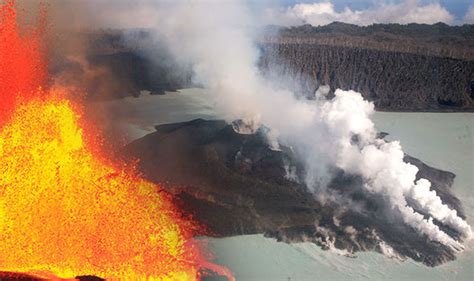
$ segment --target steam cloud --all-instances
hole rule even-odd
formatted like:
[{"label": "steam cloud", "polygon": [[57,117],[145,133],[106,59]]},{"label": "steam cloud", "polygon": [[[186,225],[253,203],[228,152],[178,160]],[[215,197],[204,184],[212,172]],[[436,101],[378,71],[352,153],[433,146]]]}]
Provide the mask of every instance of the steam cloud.
[{"label": "steam cloud", "polygon": [[[376,131],[370,117],[374,110],[373,104],[364,100],[360,94],[353,91],[336,90],[333,100],[327,100],[321,96],[325,89],[318,91],[318,98],[314,101],[299,99],[291,91],[273,86],[276,84],[262,76],[257,66],[259,55],[258,49],[254,43],[254,21],[248,8],[239,1],[226,1],[224,5],[211,3],[176,4],[166,7],[167,18],[161,19],[157,35],[168,43],[176,58],[193,64],[195,82],[204,86],[211,94],[217,110],[226,116],[228,120],[242,119],[248,125],[257,127],[263,124],[271,129],[270,139],[291,147],[305,162],[307,171],[306,182],[309,188],[315,191],[324,187],[328,180],[328,169],[335,166],[342,169],[347,173],[359,175],[365,180],[365,189],[369,192],[380,194],[387,198],[391,208],[400,214],[404,222],[431,239],[449,246],[456,250],[460,250],[464,247],[433,223],[433,218],[457,230],[464,238],[471,237],[471,227],[443,202],[434,190],[430,190],[430,182],[424,178],[415,182],[418,169],[414,166],[403,161],[404,154],[399,142],[388,142],[376,138]],[[430,215],[428,219],[408,205],[407,199],[416,203],[416,208]],[[355,135],[358,139],[357,143],[353,141]]]}]

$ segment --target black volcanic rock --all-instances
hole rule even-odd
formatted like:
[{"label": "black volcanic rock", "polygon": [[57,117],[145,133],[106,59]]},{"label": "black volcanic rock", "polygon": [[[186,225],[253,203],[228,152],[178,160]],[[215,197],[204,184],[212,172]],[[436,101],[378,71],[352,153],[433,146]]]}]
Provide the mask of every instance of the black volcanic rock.
[{"label": "black volcanic rock", "polygon": [[[249,234],[260,234],[290,243],[304,241],[312,242],[326,249],[333,247],[346,250],[349,256],[359,251],[374,251],[383,252],[390,246],[400,258],[409,257],[430,266],[435,266],[455,259],[455,253],[451,248],[430,240],[401,222],[399,214],[387,210],[383,199],[378,195],[370,195],[362,190],[362,180],[358,177],[345,174],[342,170],[333,169],[333,179],[328,188],[328,197],[333,199],[320,200],[299,181],[304,173],[303,167],[295,158],[290,149],[283,147],[281,151],[271,150],[259,132],[255,134],[239,134],[223,121],[207,121],[199,119],[188,122],[157,126],[155,132],[133,142],[125,148],[126,159],[139,159],[139,169],[149,180],[159,183],[176,196],[181,207],[208,227],[210,236],[221,237]],[[455,175],[428,166],[407,155],[405,160],[420,168],[419,175],[432,181],[433,187],[445,202],[462,214],[459,200],[451,194],[449,189]],[[454,237],[460,235],[451,229],[444,229]]]},{"label": "black volcanic rock", "polygon": [[44,279],[36,277],[36,276],[29,274],[25,273],[21,273],[11,272],[0,271],[0,280],[6,280],[11,281],[9,280],[24,281],[37,281],[44,280]]},{"label": "black volcanic rock", "polygon": [[[24,273],[16,272],[10,272],[0,271],[0,280],[7,281],[34,281],[49,280],[48,278],[37,276],[33,274]],[[76,275],[75,280],[84,281],[104,281],[105,279],[94,276],[88,275],[84,276],[77,276]],[[55,278],[58,279],[60,278]]]}]

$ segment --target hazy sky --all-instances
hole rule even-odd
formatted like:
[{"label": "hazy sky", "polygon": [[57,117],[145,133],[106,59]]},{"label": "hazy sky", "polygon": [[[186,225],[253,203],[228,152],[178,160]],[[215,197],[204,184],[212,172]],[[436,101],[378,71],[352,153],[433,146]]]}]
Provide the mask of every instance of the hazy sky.
[{"label": "hazy sky", "polygon": [[[429,3],[439,3],[458,19],[461,20],[465,15],[470,6],[474,6],[474,0],[442,0],[436,1],[424,0],[419,1],[424,4]],[[372,6],[377,2],[382,2],[375,0],[333,0],[329,2],[331,2],[335,5],[336,9],[341,10],[345,7],[348,7],[355,10],[366,9]],[[290,6],[300,3],[309,3],[322,2],[324,1],[312,0],[280,0],[281,5]],[[393,0],[391,1],[384,1],[389,2],[397,3],[402,2],[401,0]]]},{"label": "hazy sky", "polygon": [[303,23],[308,23],[315,26],[320,25],[324,25],[334,21],[338,21],[362,25],[369,25],[375,23],[398,23],[402,24],[413,23],[421,23],[432,24],[438,22],[442,22],[453,25],[466,24],[474,24],[474,0],[281,0],[277,1],[255,0],[248,0],[257,6],[262,7],[267,11],[265,20],[271,24],[290,25],[297,25]]}]

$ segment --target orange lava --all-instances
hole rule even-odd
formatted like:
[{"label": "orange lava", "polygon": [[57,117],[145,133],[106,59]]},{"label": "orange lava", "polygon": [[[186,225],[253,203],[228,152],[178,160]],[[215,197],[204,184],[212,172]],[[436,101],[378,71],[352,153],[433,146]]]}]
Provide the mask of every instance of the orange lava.
[{"label": "orange lava", "polygon": [[92,141],[87,141],[81,124],[87,123],[82,119],[78,106],[65,98],[64,90],[41,90],[46,76],[46,70],[39,32],[31,31],[21,34],[17,28],[14,1],[6,1],[0,9],[0,271],[36,273],[43,276],[57,276],[63,278],[85,275],[93,275],[109,279],[196,280],[200,278],[200,270],[206,268],[233,279],[228,270],[210,263],[203,258],[201,246],[193,239],[194,223],[182,217],[172,203],[172,198],[157,186],[106,162],[105,158],[96,154],[100,147],[93,147]]},{"label": "orange lava", "polygon": [[42,54],[41,39],[41,29],[38,28],[27,31],[27,36],[21,36],[16,22],[17,18],[13,0],[7,0],[0,8],[0,126],[4,122],[8,115],[12,113],[16,103],[21,96],[29,96],[39,93],[36,91],[39,86],[43,85],[46,77],[46,62]]}]

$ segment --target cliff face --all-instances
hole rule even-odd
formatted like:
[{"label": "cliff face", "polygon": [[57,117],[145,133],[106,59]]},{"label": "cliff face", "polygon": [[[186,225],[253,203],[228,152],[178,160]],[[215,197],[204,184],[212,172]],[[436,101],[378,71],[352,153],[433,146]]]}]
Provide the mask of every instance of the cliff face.
[{"label": "cliff face", "polygon": [[448,110],[457,111],[474,111],[474,26],[451,27],[440,24],[431,26],[423,25],[377,25],[369,27],[361,27],[339,23],[335,23],[324,27],[316,27],[306,26],[273,30],[273,35],[262,39],[261,44],[262,59],[260,63],[264,72],[291,77],[296,84],[304,86],[299,90],[305,95],[311,96],[319,85],[329,85],[332,91],[338,88],[358,91],[367,99],[373,101],[379,110],[408,111],[431,111]]},{"label": "cliff face", "polygon": [[[311,98],[319,85],[329,85],[333,92],[337,88],[360,91],[365,98],[374,102],[377,110],[398,111],[474,111],[474,25],[448,26],[443,24],[427,25],[412,24],[404,26],[395,24],[384,24],[365,27],[339,23],[335,23],[322,27],[303,26],[290,28],[269,27],[257,41],[261,51],[260,68],[267,76],[278,75],[278,82],[283,77],[290,81],[291,89]],[[82,34],[82,41],[87,42],[87,54],[82,61],[69,61],[70,54],[59,59],[51,72],[60,76],[71,76],[70,83],[80,80],[91,98],[113,98],[139,94],[140,90],[148,90],[157,93],[192,86],[192,66],[177,63],[165,46],[153,40],[146,30],[137,32],[107,31]]]}]

